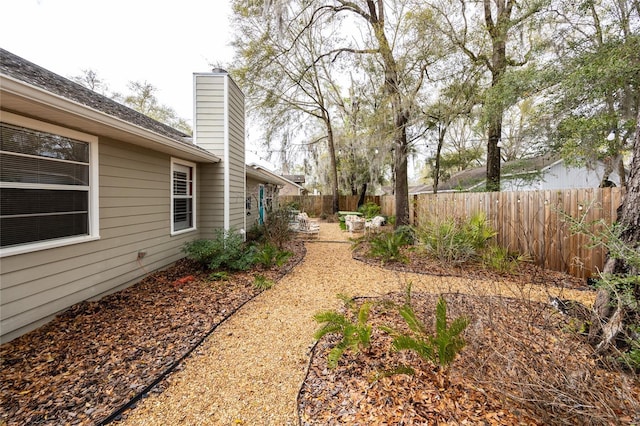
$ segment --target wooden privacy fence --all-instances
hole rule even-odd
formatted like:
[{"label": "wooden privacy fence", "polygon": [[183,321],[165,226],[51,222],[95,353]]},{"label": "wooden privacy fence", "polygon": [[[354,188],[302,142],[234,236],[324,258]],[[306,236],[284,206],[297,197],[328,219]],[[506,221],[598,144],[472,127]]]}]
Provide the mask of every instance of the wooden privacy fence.
[{"label": "wooden privacy fence", "polygon": [[[331,195],[290,195],[286,196],[279,196],[279,205],[284,206],[291,203],[295,203],[301,210],[306,212],[313,217],[319,217],[323,215],[331,215],[333,199]],[[357,207],[359,196],[339,196],[339,211],[357,211]],[[372,202],[378,205],[382,204],[379,196],[365,196],[365,202]]]},{"label": "wooden privacy fence", "polygon": [[[589,277],[601,270],[606,259],[606,251],[601,247],[591,247],[589,238],[584,235],[571,233],[566,215],[583,220],[591,231],[598,232],[601,226],[595,222],[602,220],[605,226],[611,225],[617,218],[617,209],[621,203],[623,190],[619,188],[589,188],[583,189],[516,192],[419,194],[411,196],[410,209],[410,220],[413,225],[420,226],[431,221],[437,221],[448,218],[465,219],[478,212],[484,212],[491,227],[497,231],[496,241],[499,245],[529,256],[539,265],[548,269],[569,273],[577,277]],[[331,195],[319,196],[280,196],[279,201],[281,206],[293,202],[310,215],[318,217],[332,212],[332,199]],[[388,216],[395,216],[395,196],[382,196],[365,198],[381,206],[381,214]],[[339,196],[340,210],[352,211],[357,209],[358,196]]]},{"label": "wooden privacy fence", "polygon": [[601,247],[591,247],[590,240],[586,235],[572,233],[566,215],[583,221],[592,232],[598,232],[603,225],[595,223],[601,219],[604,226],[611,225],[617,218],[617,209],[621,203],[623,190],[619,188],[590,188],[584,189],[535,191],[519,192],[421,194],[413,196],[412,223],[417,226],[447,218],[465,219],[478,212],[484,212],[490,225],[498,232],[496,238],[499,245],[529,256],[539,265],[549,269],[568,273],[574,276],[583,278],[591,276],[601,270],[606,259],[606,251]]}]

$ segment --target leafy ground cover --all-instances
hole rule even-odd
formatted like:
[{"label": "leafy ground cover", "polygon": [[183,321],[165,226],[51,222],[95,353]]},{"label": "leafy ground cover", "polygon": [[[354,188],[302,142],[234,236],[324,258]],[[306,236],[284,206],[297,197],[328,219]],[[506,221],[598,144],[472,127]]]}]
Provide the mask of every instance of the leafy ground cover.
[{"label": "leafy ground cover", "polygon": [[[393,306],[402,303],[404,294],[392,294],[380,299],[366,299],[372,305],[369,324],[373,327],[370,346],[356,354],[346,351],[335,368],[329,368],[327,362],[328,354],[340,339],[334,335],[329,335],[320,340],[314,349],[308,373],[299,396],[300,419],[303,425],[349,424],[354,425],[381,424],[415,425],[430,424],[540,425],[555,424],[635,424],[640,418],[640,387],[637,377],[618,371],[611,371],[594,360],[591,349],[579,337],[572,327],[571,320],[548,305],[511,298],[454,294],[444,295],[448,303],[449,317],[467,316],[471,321],[464,335],[466,345],[448,371],[441,369],[410,352],[392,350],[392,338],[378,327],[385,326],[407,330],[406,325]],[[413,294],[412,306],[426,324],[433,324],[437,295]],[[407,365],[414,370],[414,374],[402,374]]]},{"label": "leafy ground cover", "polygon": [[[369,346],[357,352],[345,351],[334,369],[327,363],[331,352],[341,340],[342,336],[329,334],[319,340],[313,351],[308,373],[298,398],[299,413],[302,425],[364,424],[483,424],[487,425],[598,424],[638,424],[640,420],[640,380],[636,374],[620,370],[596,356],[581,334],[580,323],[546,303],[528,301],[525,293],[516,297],[500,297],[483,294],[446,294],[449,321],[457,317],[466,317],[471,321],[463,334],[466,344],[449,369],[443,369],[409,351],[393,351],[392,338],[385,330],[394,329],[408,331],[407,325],[397,311],[406,295],[393,293],[384,297],[357,301],[371,306],[367,323],[372,329]],[[422,255],[417,251],[404,248],[398,258],[384,263],[385,268],[411,272],[520,283],[523,287],[531,283],[546,289],[550,286],[589,290],[585,282],[567,275],[543,269],[522,261],[510,272],[495,272],[476,260],[458,264],[444,263]],[[417,315],[433,332],[438,295],[414,293],[412,297],[412,306]],[[380,260],[370,256],[369,245],[360,243],[352,255],[360,261],[379,264]],[[357,305],[344,310],[343,315],[359,311]],[[407,366],[414,371],[407,375]]]},{"label": "leafy ground cover", "polygon": [[[294,253],[283,266],[225,274],[212,274],[186,259],[166,270],[151,274],[136,285],[93,302],[85,302],[75,305],[44,326],[0,346],[0,424],[23,425],[96,424],[155,381],[158,377],[198,343],[213,328],[239,307],[262,291],[255,284],[255,274],[263,276],[265,280],[278,280],[304,257],[305,249],[301,242],[292,242],[285,248]],[[162,381],[154,390],[161,391]]]}]

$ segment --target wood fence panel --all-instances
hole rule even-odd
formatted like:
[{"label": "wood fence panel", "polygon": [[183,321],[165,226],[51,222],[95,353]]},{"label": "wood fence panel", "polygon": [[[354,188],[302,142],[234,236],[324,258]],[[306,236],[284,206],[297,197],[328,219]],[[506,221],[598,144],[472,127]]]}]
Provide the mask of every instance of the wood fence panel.
[{"label": "wood fence panel", "polygon": [[476,193],[453,193],[419,194],[414,197],[415,213],[412,217],[412,223],[419,227],[430,221],[437,221],[447,218],[466,219],[481,210],[485,213],[489,224],[497,231],[496,242],[502,246],[530,256],[533,261],[546,268],[570,273],[579,277],[588,277],[601,270],[606,258],[606,251],[601,247],[593,247],[588,236],[572,233],[566,215],[582,220],[591,232],[600,232],[603,226],[610,226],[617,217],[616,211],[622,200],[623,190],[619,188],[594,188],[585,189],[532,191],[522,192]]}]

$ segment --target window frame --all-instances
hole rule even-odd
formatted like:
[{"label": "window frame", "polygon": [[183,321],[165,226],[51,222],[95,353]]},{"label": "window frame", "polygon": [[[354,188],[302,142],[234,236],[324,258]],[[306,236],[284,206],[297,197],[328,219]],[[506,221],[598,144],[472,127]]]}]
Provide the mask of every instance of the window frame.
[{"label": "window frame", "polygon": [[[36,131],[44,132],[84,142],[89,144],[89,174],[88,197],[88,234],[26,243],[8,247],[0,248],[0,258],[3,257],[33,252],[92,241],[100,239],[99,226],[99,158],[98,137],[96,136],[7,112],[3,110],[0,122]],[[64,188],[60,185],[12,182],[0,182],[0,189],[8,188],[27,189],[44,189],[63,190]],[[73,189],[70,184],[67,189]]]},{"label": "window frame", "polygon": [[[196,163],[171,157],[170,178],[170,235],[173,236],[195,231],[197,230],[197,167]],[[188,228],[176,230],[175,228],[174,213],[174,199],[176,198],[174,192],[174,171],[178,168],[189,168],[191,172],[191,194],[186,197],[180,197],[191,199],[191,204],[192,226]]]}]

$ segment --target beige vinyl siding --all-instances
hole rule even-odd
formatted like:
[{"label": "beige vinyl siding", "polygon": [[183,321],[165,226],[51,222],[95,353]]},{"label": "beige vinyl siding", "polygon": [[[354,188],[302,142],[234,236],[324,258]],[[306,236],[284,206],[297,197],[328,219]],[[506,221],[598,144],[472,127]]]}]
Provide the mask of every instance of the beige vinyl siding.
[{"label": "beige vinyl siding", "polygon": [[216,75],[212,74],[196,75],[194,77],[194,83],[196,96],[195,101],[195,114],[194,133],[195,143],[199,146],[213,153],[221,158],[224,158],[225,118],[225,81],[226,75],[220,74]]},{"label": "beige vinyl siding", "polygon": [[194,126],[195,144],[222,158],[221,162],[215,166],[205,170],[203,179],[215,181],[215,185],[202,194],[200,215],[204,215],[202,222],[204,235],[210,235],[215,228],[238,229],[245,229],[245,196],[244,95],[226,73],[194,74],[195,102],[196,116]]},{"label": "beige vinyl siding", "polygon": [[245,198],[245,155],[244,136],[245,132],[244,123],[244,97],[241,91],[230,78],[228,84],[229,95],[228,98],[228,125],[229,147],[230,177],[230,203],[229,210],[230,226],[237,229],[246,228]]},{"label": "beige vinyl siding", "polygon": [[204,165],[200,170],[201,182],[201,195],[198,201],[200,208],[198,217],[201,237],[205,238],[213,236],[214,229],[224,229],[224,209],[225,201],[224,197],[225,115],[225,87],[224,80],[227,76],[207,74],[200,75],[196,74],[194,78],[195,108],[196,113],[194,125],[194,138],[197,145],[213,153],[223,159],[220,163]]},{"label": "beige vinyl siding", "polygon": [[[198,231],[170,237],[170,156],[112,140],[100,139],[99,177],[100,181],[100,240],[2,258],[0,298],[2,312],[1,329],[3,342],[47,322],[53,315],[77,302],[102,296],[135,283],[148,272],[165,267],[184,256],[180,248],[187,241],[198,237]],[[146,256],[138,262],[138,250],[146,251]]]},{"label": "beige vinyl siding", "polygon": [[199,208],[198,213],[198,226],[201,238],[211,238],[214,234],[214,229],[224,229],[224,218],[223,214],[224,196],[223,189],[224,171],[221,163],[199,165],[199,185],[200,191],[198,199]]}]

